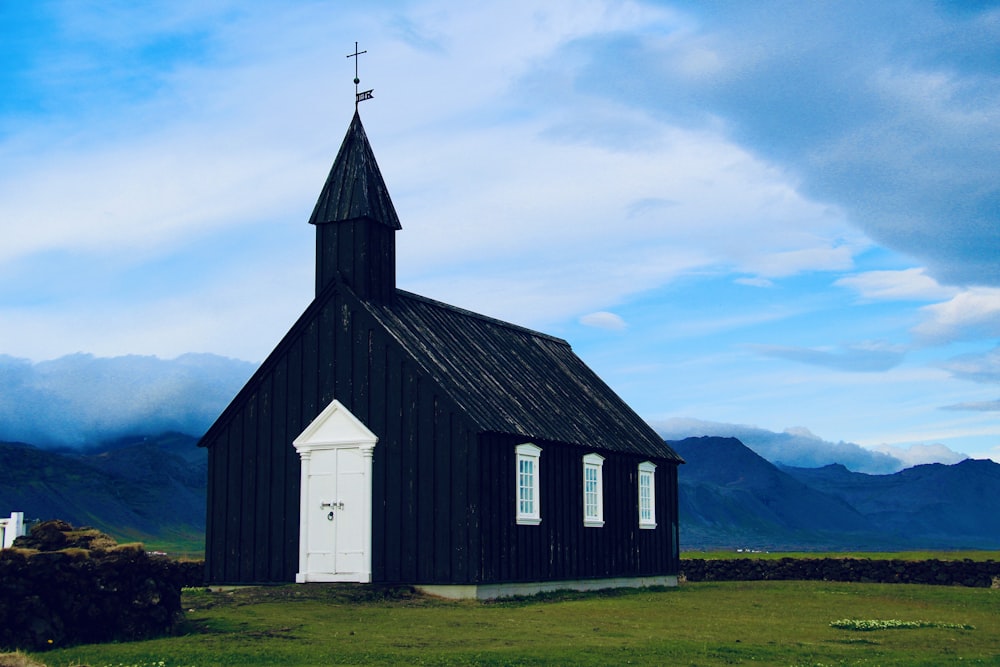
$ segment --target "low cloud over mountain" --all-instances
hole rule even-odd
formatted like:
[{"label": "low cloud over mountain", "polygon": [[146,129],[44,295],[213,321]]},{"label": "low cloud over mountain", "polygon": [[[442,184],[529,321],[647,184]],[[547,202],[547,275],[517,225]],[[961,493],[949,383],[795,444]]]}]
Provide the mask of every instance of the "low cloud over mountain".
[{"label": "low cloud over mountain", "polygon": [[101,358],[86,354],[75,354],[39,363],[0,354],[0,440],[27,442],[43,446],[78,446],[126,436],[174,431],[196,436],[203,433],[255,370],[256,364],[209,354],[186,354],[170,360],[135,355]]},{"label": "low cloud over mountain", "polygon": [[927,463],[953,464],[968,458],[965,454],[955,452],[943,445],[916,445],[906,449],[883,444],[875,450],[854,443],[826,441],[804,428],[791,428],[779,433],[747,425],[718,423],[691,419],[671,419],[654,425],[661,436],[668,440],[705,436],[735,437],[759,455],[769,461],[795,467],[814,468],[838,463],[853,471],[874,474],[890,474],[911,466]]},{"label": "low cloud over mountain", "polygon": [[[85,354],[76,354],[38,363],[0,354],[0,441],[21,441],[45,447],[87,445],[124,437],[172,431],[200,437],[255,371],[254,363],[208,354],[187,354],[167,360],[152,356],[133,355],[105,358]],[[672,440],[706,435],[737,438],[766,460],[796,467],[817,467],[838,463],[857,473],[885,474],[923,463],[956,463],[967,457],[942,445],[924,445],[904,449],[885,445],[870,449],[853,443],[825,441],[802,427],[778,433],[751,426],[686,419],[673,419],[653,425],[665,439]]]}]

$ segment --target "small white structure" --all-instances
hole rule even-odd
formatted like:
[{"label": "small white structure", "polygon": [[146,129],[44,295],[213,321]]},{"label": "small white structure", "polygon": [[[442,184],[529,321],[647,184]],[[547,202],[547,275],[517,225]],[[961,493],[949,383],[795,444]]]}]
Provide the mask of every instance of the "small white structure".
[{"label": "small white structure", "polygon": [[9,518],[0,519],[0,548],[9,548],[13,546],[13,543],[16,538],[25,534],[25,528],[23,518],[23,512],[12,512]]}]

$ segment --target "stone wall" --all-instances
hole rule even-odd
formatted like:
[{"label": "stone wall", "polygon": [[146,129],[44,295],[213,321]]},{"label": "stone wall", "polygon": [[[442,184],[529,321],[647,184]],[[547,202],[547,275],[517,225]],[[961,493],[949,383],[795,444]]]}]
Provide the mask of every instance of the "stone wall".
[{"label": "stone wall", "polygon": [[681,576],[688,581],[814,580],[872,583],[904,583],[982,587],[1000,586],[1000,563],[993,561],[980,562],[969,560],[943,561],[934,559],[922,561],[857,559],[847,558],[804,558],[760,559],[739,558],[735,559],[681,559]]},{"label": "stone wall", "polygon": [[112,538],[91,529],[75,529],[62,521],[49,521],[34,527],[30,535],[18,539],[13,548],[0,551],[0,649],[22,649],[39,650],[72,644],[136,640],[170,633],[181,618],[181,587],[199,584],[203,581],[203,565],[199,563],[178,563],[167,558],[148,555],[141,545],[117,545]]}]

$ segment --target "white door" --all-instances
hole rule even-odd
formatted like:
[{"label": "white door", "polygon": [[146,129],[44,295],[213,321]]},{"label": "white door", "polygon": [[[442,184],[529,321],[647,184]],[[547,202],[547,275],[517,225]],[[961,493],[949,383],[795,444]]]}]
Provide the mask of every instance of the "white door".
[{"label": "white door", "polygon": [[367,566],[368,554],[365,542],[366,526],[371,521],[365,496],[370,493],[366,471],[366,463],[359,448],[339,448],[313,452],[308,483],[307,520],[307,572],[334,576],[365,573]]},{"label": "white door", "polygon": [[371,582],[372,492],[372,473],[373,451],[378,438],[335,399],[293,443],[301,458],[300,530],[299,543],[299,569],[296,582],[327,581]]}]

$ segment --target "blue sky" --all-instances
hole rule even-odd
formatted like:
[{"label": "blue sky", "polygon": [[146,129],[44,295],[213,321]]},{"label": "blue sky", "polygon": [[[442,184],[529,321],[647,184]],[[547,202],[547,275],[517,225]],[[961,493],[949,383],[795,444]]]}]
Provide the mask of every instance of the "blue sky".
[{"label": "blue sky", "polygon": [[762,431],[886,451],[906,462],[955,461],[955,453],[1000,459],[1000,7],[992,3],[601,2],[213,2],[3,2],[0,11],[0,354],[41,363],[80,351],[100,357],[209,353],[255,362],[261,361],[313,297],[313,231],[306,222],[353,112],[353,43],[361,42],[360,87],[376,91],[361,115],[403,225],[398,238],[399,287],[562,337],[641,414],[665,434]]}]

